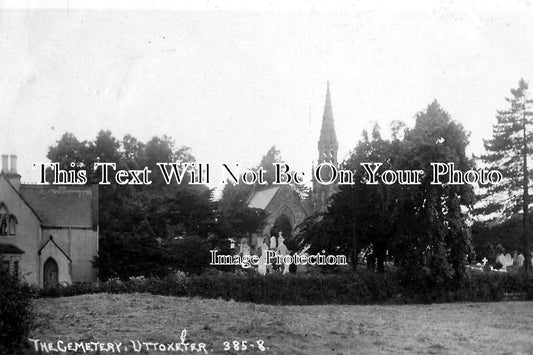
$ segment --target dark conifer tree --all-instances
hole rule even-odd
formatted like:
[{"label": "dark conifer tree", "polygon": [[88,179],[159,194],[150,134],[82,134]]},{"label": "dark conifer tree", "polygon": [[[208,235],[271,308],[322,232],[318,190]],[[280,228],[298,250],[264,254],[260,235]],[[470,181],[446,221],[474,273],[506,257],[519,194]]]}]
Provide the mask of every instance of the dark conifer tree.
[{"label": "dark conifer tree", "polygon": [[[528,83],[522,78],[518,84],[518,88],[511,90],[512,97],[505,98],[510,106],[505,110],[498,111],[496,118],[497,122],[493,127],[493,137],[484,143],[487,154],[482,157],[483,161],[493,169],[500,170],[504,179],[498,184],[494,184],[489,187],[483,197],[485,201],[482,208],[478,209],[478,213],[488,214],[497,211],[503,218],[509,218],[517,214],[522,214],[522,230],[524,255],[528,261],[530,257],[528,241],[529,237],[528,233],[529,225],[528,220],[529,198],[529,169],[530,164],[529,147],[533,139],[531,130],[533,111],[533,100],[528,98]],[[525,262],[526,273],[531,265]]]}]

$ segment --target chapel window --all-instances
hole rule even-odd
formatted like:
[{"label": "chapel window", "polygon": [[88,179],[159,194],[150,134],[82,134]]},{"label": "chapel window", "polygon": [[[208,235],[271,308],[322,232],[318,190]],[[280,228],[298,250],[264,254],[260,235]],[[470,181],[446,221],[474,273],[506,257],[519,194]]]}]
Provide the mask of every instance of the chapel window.
[{"label": "chapel window", "polygon": [[12,236],[16,234],[16,229],[18,221],[14,215],[10,215],[8,219],[8,223],[9,235],[13,235]]},{"label": "chapel window", "polygon": [[0,204],[0,236],[4,236],[7,235],[8,229],[8,217],[7,210],[4,204]]}]

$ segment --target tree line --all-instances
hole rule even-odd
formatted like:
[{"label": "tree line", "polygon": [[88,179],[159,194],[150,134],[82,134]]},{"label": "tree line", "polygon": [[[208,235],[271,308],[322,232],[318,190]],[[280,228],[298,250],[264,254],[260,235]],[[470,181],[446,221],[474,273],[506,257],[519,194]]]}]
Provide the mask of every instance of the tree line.
[{"label": "tree line", "polygon": [[[529,259],[530,255],[529,199],[530,147],[533,135],[531,131],[532,101],[528,96],[528,85],[522,78],[507,100],[509,108],[498,111],[492,137],[484,142],[486,153],[479,157],[467,157],[466,148],[469,143],[469,134],[435,101],[416,115],[415,127],[409,128],[399,121],[392,122],[392,139],[384,139],[377,125],[370,132],[364,131],[363,136],[341,167],[356,172],[356,184],[339,187],[339,192],[333,195],[326,213],[309,217],[304,223],[300,235],[300,243],[310,245],[312,252],[326,250],[331,253],[340,252],[351,256],[353,269],[357,266],[357,256],[363,251],[369,267],[383,273],[385,261],[392,261],[408,279],[415,281],[422,276],[429,276],[437,282],[463,278],[466,264],[485,256],[493,261],[497,253],[506,249],[521,252]],[[363,171],[356,169],[366,162],[381,162],[380,172],[387,170],[424,170],[433,162],[452,162],[458,170],[466,171],[481,166],[500,171],[504,178],[500,183],[474,189],[473,185],[431,184],[432,176],[424,176],[420,185],[368,185]],[[530,264],[524,262],[526,273]]]},{"label": "tree line", "polygon": [[[355,171],[355,184],[341,186],[332,197],[325,213],[308,217],[300,227],[300,233],[287,243],[296,247],[310,246],[310,253],[323,252],[348,255],[355,270],[359,254],[363,252],[371,269],[383,273],[386,261],[392,261],[408,279],[415,282],[418,277],[429,276],[438,282],[462,278],[468,263],[476,259],[476,254],[488,252],[497,244],[529,252],[529,185],[532,102],[528,97],[526,82],[522,79],[508,100],[508,109],[498,111],[493,129],[493,136],[485,141],[486,155],[470,158],[466,153],[470,134],[435,101],[417,115],[414,127],[410,128],[400,121],[393,121],[391,138],[385,139],[377,125],[369,132],[365,131],[346,160],[341,163],[342,169]],[[226,184],[221,200],[213,200],[213,190],[203,185],[176,184],[168,185],[156,174],[151,185],[135,186],[99,185],[100,254],[95,261],[101,279],[136,276],[163,276],[177,269],[198,274],[209,265],[209,249],[216,248],[229,254],[227,239],[247,237],[263,228],[265,211],[248,208],[246,201],[252,192],[262,186]],[[177,148],[169,136],[155,137],[145,143],[128,134],[119,140],[108,131],[101,131],[93,141],[80,141],[72,134],[65,134],[49,151],[47,157],[64,169],[72,169],[71,162],[79,169],[91,168],[96,161],[117,163],[117,169],[157,169],[156,162],[190,163],[196,161],[188,147]],[[377,175],[386,170],[424,170],[433,162],[452,162],[458,170],[466,171],[482,165],[499,170],[504,178],[502,183],[477,190],[472,185],[430,184],[431,176],[424,176],[420,185],[368,185],[360,165],[367,162],[381,162]],[[493,227],[512,223],[514,234],[520,219],[519,237],[494,239]],[[275,162],[283,162],[279,151],[273,146],[264,156],[258,166],[271,166]],[[309,190],[301,185],[293,185],[302,199],[309,197]],[[99,177],[95,171],[88,182],[98,182]],[[481,222],[479,216],[490,218],[489,222]],[[274,176],[266,176],[269,184]]]},{"label": "tree line", "polygon": [[[264,211],[247,207],[244,199],[238,196],[227,197],[222,204],[213,200],[213,190],[204,185],[190,185],[186,179],[180,184],[166,184],[160,175],[154,174],[151,185],[99,185],[100,252],[94,264],[102,280],[116,277],[125,279],[134,276],[164,276],[176,269],[199,274],[209,263],[209,250],[213,248],[228,249],[226,239],[243,237],[258,229],[264,219]],[[95,183],[100,180],[101,172],[92,170],[93,164],[97,162],[115,163],[118,169],[141,169],[145,167],[156,171],[158,162],[192,163],[196,160],[187,147],[176,148],[173,140],[167,136],[153,138],[145,143],[128,134],[119,140],[109,131],[100,131],[93,141],[79,141],[73,134],[67,133],[50,149],[47,156],[52,162],[58,162],[61,169],[73,169],[70,163],[74,163],[74,169],[86,169],[88,173],[88,183]],[[54,181],[51,175],[47,181]]]}]

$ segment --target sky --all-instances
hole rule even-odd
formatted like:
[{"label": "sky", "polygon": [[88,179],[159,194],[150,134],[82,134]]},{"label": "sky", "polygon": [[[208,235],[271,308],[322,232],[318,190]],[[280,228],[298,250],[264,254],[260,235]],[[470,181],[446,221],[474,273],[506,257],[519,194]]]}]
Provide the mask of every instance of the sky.
[{"label": "sky", "polygon": [[128,133],[145,142],[154,136],[170,135],[178,146],[189,146],[197,160],[215,165],[239,163],[243,166],[254,167],[273,144],[280,150],[282,157],[293,169],[310,173],[312,161],[317,159],[317,145],[327,85],[329,81],[341,161],[354,148],[363,130],[377,122],[387,134],[391,120],[402,120],[412,127],[416,113],[435,100],[471,133],[469,153],[483,153],[483,139],[490,138],[497,109],[507,108],[505,99],[521,78],[533,81],[533,5],[526,1],[492,2],[460,2],[456,1],[412,2],[400,7],[384,1],[329,6],[324,2],[297,1],[289,7],[277,1],[261,2],[255,7],[243,2],[169,2],[144,1],[118,2],[113,9],[106,9],[98,1],[90,8],[85,2],[57,1],[37,5],[30,1],[20,10],[18,2],[0,0],[0,154],[17,154],[19,171],[24,182],[35,182],[38,176],[31,163],[46,161],[47,150],[67,131],[81,140],[92,140],[101,129],[109,130],[119,139]]}]

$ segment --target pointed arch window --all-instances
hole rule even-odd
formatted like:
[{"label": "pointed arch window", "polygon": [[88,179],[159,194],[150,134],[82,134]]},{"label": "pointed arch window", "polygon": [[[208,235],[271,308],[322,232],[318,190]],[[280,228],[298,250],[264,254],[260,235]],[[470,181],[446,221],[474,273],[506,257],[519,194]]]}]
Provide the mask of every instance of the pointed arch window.
[{"label": "pointed arch window", "polygon": [[8,212],[6,207],[4,203],[0,203],[0,236],[4,236],[8,234]]},{"label": "pointed arch window", "polygon": [[9,235],[13,236],[16,235],[16,231],[18,222],[16,217],[12,214],[10,214],[8,219],[8,223]]},{"label": "pointed arch window", "polygon": [[17,226],[18,222],[14,214],[9,214],[9,211],[6,205],[2,202],[0,202],[0,236],[8,236],[8,235],[12,236],[16,235]]}]

